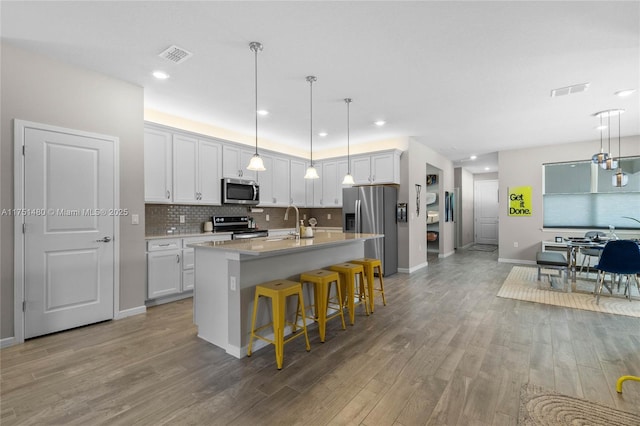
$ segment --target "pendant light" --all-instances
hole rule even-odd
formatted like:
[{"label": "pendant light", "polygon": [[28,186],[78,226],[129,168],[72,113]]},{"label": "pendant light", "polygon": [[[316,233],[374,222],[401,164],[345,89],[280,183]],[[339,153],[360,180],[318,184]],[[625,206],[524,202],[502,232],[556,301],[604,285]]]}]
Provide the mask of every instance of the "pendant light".
[{"label": "pendant light", "polygon": [[618,134],[619,148],[618,163],[617,161],[618,167],[616,173],[612,177],[612,185],[616,187],[623,187],[628,184],[629,178],[626,173],[622,172],[621,165],[621,145],[620,122],[620,116],[624,110],[618,110]]},{"label": "pendant light", "polygon": [[355,183],[353,177],[350,172],[350,113],[350,104],[353,100],[350,98],[345,98],[344,100],[347,106],[347,160],[348,170],[342,182],[343,185],[354,185]]},{"label": "pendant light", "polygon": [[255,61],[254,59],[255,67],[255,153],[252,157],[247,167],[248,170],[257,171],[266,171],[262,158],[258,155],[258,71],[257,60],[258,52],[262,51],[263,47],[261,43],[257,42],[251,42],[249,45],[250,49],[254,52]]},{"label": "pendant light", "polygon": [[313,94],[312,85],[318,79],[314,76],[307,76],[305,81],[308,81],[310,85],[310,164],[306,171],[304,178],[307,179],[318,179],[319,177],[316,169],[313,164],[313,159],[312,155],[313,147],[312,143],[313,139],[313,114],[312,109],[313,101],[312,92]]},{"label": "pendant light", "polygon": [[603,112],[607,115],[608,123],[608,144],[609,148],[606,160],[602,163],[600,163],[600,167],[605,170],[612,170],[617,167],[617,163],[614,159],[611,154],[610,121],[611,114],[612,114],[620,110],[608,110]]},{"label": "pendant light", "polygon": [[599,116],[600,122],[599,131],[600,129],[600,152],[592,156],[592,161],[594,164],[598,164],[600,165],[604,163],[609,157],[609,153],[604,153],[603,148],[602,142],[603,134],[602,115],[600,114],[596,114]]}]

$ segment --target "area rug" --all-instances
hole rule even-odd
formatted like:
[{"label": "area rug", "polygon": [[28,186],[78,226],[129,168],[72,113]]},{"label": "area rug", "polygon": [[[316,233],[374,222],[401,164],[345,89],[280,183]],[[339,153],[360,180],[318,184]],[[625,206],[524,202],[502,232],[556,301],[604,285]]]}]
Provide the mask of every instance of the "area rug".
[{"label": "area rug", "polygon": [[640,416],[579,398],[559,394],[555,392],[545,390],[541,387],[525,383],[521,388],[518,424],[527,426],[540,425],[588,425],[611,426],[640,426]]},{"label": "area rug", "polygon": [[[603,295],[600,299],[600,303],[596,305],[596,298],[590,293],[594,287],[594,282],[577,280],[577,289],[584,292],[567,293],[560,291],[554,291],[553,288],[562,288],[562,280],[544,273],[542,279],[542,288],[538,288],[537,273],[537,267],[514,266],[502,286],[497,295],[499,297],[585,310],[635,317],[640,317],[640,298],[634,283],[632,289],[632,302],[620,295],[612,296],[605,296],[606,290],[603,290]],[[552,287],[548,284],[551,278]]]},{"label": "area rug", "polygon": [[498,246],[497,245],[481,244],[475,244],[472,246],[467,250],[478,251],[492,252],[496,250],[497,250]]}]

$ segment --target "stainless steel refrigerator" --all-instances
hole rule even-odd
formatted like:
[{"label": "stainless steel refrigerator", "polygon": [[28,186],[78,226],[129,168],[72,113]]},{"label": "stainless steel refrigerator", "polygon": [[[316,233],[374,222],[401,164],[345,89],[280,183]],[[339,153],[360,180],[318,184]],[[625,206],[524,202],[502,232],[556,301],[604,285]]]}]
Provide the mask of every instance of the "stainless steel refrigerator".
[{"label": "stainless steel refrigerator", "polygon": [[398,260],[397,226],[396,221],[397,189],[391,186],[362,186],[362,187],[343,188],[343,232],[350,232],[384,234],[384,238],[369,240],[365,241],[365,256],[368,257],[381,259],[384,276],[391,275],[397,272]]}]

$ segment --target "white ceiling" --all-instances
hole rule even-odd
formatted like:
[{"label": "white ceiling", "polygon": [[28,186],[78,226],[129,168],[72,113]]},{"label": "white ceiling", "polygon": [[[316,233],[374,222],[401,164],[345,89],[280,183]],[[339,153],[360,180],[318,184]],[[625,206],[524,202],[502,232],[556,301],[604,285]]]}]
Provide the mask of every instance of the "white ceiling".
[{"label": "white ceiling", "polygon": [[[476,153],[478,160],[455,163],[475,172],[484,172],[484,160],[497,167],[497,151],[518,148],[598,139],[596,111],[612,108],[626,108],[622,121],[622,136],[640,134],[639,92],[622,99],[613,93],[628,88],[640,89],[640,1],[438,2],[424,1],[250,2],[131,2],[1,2],[1,35],[5,41],[145,87],[145,107],[250,135],[254,135],[254,57],[248,46],[251,41],[263,42],[264,49],[259,55],[259,106],[271,112],[259,120],[259,137],[307,150],[309,145],[309,86],[304,77],[314,74],[318,79],[313,88],[314,152],[346,145],[346,107],[343,99],[351,96],[351,144],[356,144],[398,137],[413,137],[455,162]],[[157,55],[173,44],[192,52],[194,56],[178,66]],[[551,99],[552,89],[590,81],[589,91]],[[170,80],[156,81],[150,74],[157,68],[172,74]],[[376,127],[373,122],[380,119],[388,121],[384,127]],[[315,135],[322,130],[330,134],[322,138]]]}]

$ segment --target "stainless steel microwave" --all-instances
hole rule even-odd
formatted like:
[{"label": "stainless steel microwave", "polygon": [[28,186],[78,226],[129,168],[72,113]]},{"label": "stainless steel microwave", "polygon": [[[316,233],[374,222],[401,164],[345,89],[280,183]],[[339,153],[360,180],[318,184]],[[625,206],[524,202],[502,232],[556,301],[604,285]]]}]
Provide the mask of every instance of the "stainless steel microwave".
[{"label": "stainless steel microwave", "polygon": [[259,184],[252,180],[247,180],[232,178],[224,178],[222,181],[222,202],[226,204],[235,204],[256,205],[260,202],[259,195]]}]

